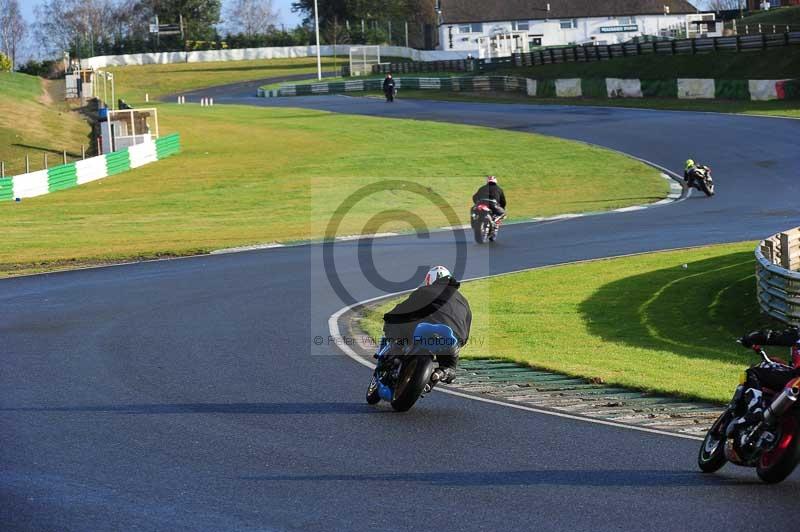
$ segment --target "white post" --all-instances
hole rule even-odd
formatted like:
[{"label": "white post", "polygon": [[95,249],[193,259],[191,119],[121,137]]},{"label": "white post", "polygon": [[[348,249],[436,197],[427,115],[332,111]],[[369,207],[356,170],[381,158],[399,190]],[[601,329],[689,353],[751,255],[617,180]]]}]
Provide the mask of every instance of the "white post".
[{"label": "white post", "polygon": [[320,38],[319,25],[317,0],[314,0],[314,14],[315,24],[316,44],[317,66],[318,80],[322,80],[321,62],[320,43]]},{"label": "white post", "polygon": [[138,144],[136,136],[134,111],[133,113],[132,109],[129,114],[130,114],[131,129],[131,133],[133,140],[133,145],[137,145]]},{"label": "white post", "polygon": [[145,101],[149,103],[149,93],[146,93],[145,96]]},{"label": "white post", "polygon": [[406,20],[405,25],[405,47],[408,48],[409,46],[409,34],[408,23]]},{"label": "white post", "polygon": [[109,73],[108,72],[108,76],[110,76],[111,83],[112,97],[112,109],[116,109],[115,87],[115,83],[113,74]]}]

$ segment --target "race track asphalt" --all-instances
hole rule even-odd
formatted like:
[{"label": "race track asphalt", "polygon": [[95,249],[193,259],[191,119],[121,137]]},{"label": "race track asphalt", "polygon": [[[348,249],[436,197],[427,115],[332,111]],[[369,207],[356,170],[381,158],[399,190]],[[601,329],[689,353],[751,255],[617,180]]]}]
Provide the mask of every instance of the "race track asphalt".
[{"label": "race track asphalt", "polygon": [[410,288],[415,269],[433,263],[452,264],[458,248],[468,254],[463,275],[469,277],[575,260],[701,244],[756,239],[800,223],[797,207],[800,121],[720,115],[614,109],[399,101],[393,106],[377,100],[337,97],[262,100],[239,96],[224,103],[313,107],[337,112],[470,123],[581,140],[617,149],[677,170],[688,154],[713,166],[719,194],[711,200],[694,195],[684,201],[640,211],[508,226],[496,246],[476,247],[449,231],[374,240],[371,251],[374,265],[363,262],[366,242],[337,242],[327,269],[318,244],[0,280],[0,334],[4,351],[0,383],[0,528],[6,530],[397,530],[415,528],[446,530],[771,530],[795,527],[800,474],[777,486],[760,485],[753,471],[730,467],[708,477],[695,470],[698,442],[532,413],[435,393],[404,415],[362,403],[370,371],[343,356],[328,340],[327,318],[347,302],[331,289],[332,270],[355,301],[380,295],[387,287]]}]

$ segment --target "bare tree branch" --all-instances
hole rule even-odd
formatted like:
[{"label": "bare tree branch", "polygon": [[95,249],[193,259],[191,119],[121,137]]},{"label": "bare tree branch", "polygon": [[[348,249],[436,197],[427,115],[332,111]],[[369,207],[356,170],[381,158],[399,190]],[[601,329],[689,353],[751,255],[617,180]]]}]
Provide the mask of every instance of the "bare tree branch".
[{"label": "bare tree branch", "polygon": [[226,12],[226,18],[225,25],[228,32],[232,34],[237,33],[248,36],[261,35],[268,33],[274,29],[278,16],[278,11],[274,9],[272,0],[234,0]]},{"label": "bare tree branch", "polygon": [[21,13],[18,0],[0,0],[0,51],[4,52],[10,59],[13,67],[16,63],[27,32],[27,26]]}]

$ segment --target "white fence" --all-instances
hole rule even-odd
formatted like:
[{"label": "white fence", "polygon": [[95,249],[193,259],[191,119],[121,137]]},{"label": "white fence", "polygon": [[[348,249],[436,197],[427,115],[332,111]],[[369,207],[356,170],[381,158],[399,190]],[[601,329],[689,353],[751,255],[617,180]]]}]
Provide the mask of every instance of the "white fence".
[{"label": "white fence", "polygon": [[[82,67],[98,69],[113,66],[119,66],[228,61],[314,57],[316,53],[316,46],[296,46],[292,47],[277,47],[181,52],[148,53],[92,57],[81,61]],[[476,52],[461,51],[457,52],[447,51],[422,51],[410,48],[395,46],[381,46],[381,55],[387,57],[401,57],[417,61],[432,61],[458,59],[465,59],[471,52],[474,56]],[[324,45],[319,48],[322,56],[333,56],[335,51],[336,55],[348,56],[351,45]]]}]

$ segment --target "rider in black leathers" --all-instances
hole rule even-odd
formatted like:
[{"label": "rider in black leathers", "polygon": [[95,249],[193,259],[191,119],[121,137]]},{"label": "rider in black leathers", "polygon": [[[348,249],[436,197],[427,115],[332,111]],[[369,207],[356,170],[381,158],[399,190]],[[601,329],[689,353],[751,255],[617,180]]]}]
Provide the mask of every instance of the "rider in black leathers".
[{"label": "rider in black leathers", "polygon": [[423,285],[410,294],[409,297],[384,315],[384,341],[394,343],[399,349],[412,344],[415,327],[420,323],[443,324],[451,328],[458,341],[449,354],[437,354],[437,360],[439,364],[440,380],[446,383],[452,382],[455,377],[459,349],[468,342],[472,318],[472,314],[468,301],[459,291],[460,284],[443,266],[437,266],[430,269]]},{"label": "rider in black leathers", "polygon": [[486,184],[480,187],[472,197],[473,205],[477,205],[482,200],[495,200],[485,203],[493,209],[492,210],[495,217],[499,217],[505,215],[506,202],[506,198],[503,190],[497,183],[496,177],[491,175],[486,177]]},{"label": "rider in black leathers", "polygon": [[388,73],[383,82],[383,91],[385,95],[388,102],[393,102],[396,85],[391,73]]},{"label": "rider in black leathers", "polygon": [[747,402],[747,413],[748,421],[759,421],[763,416],[763,405],[761,399],[762,393],[765,388],[775,393],[779,393],[791,379],[800,376],[800,328],[790,328],[782,331],[763,330],[750,332],[740,339],[741,344],[746,347],[770,345],[792,347],[792,358],[791,367],[777,364],[771,367],[757,366],[749,368],[746,372],[747,378],[744,384],[745,391],[742,399]]}]

